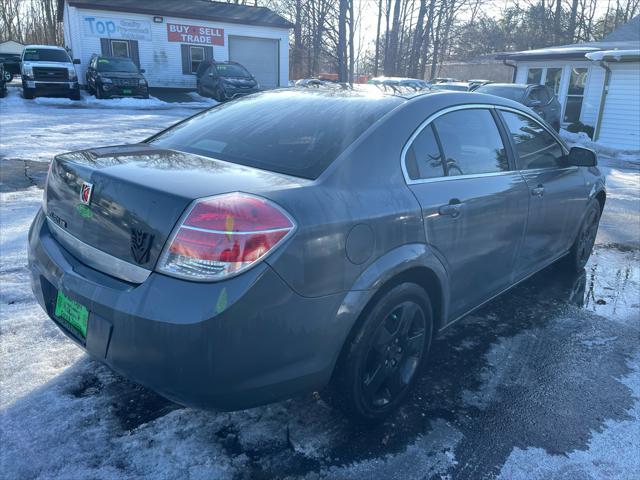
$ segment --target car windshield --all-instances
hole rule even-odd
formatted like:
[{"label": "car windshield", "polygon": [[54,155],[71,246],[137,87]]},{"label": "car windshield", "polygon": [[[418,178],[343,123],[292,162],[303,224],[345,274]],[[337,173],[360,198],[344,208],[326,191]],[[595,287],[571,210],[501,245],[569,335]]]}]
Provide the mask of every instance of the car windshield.
[{"label": "car windshield", "polygon": [[127,58],[99,58],[97,61],[97,70],[101,72],[118,72],[137,73],[138,69],[131,59]]},{"label": "car windshield", "polygon": [[252,76],[243,66],[235,64],[216,64],[216,69],[219,75],[223,77],[241,77],[248,78]]},{"label": "car windshield", "polygon": [[149,140],[151,144],[164,148],[193,153],[234,163],[306,178],[316,178],[351,144],[369,127],[386,113],[402,102],[401,98],[388,96],[297,90],[292,89],[266,93],[221,105],[167,130]]},{"label": "car windshield", "polygon": [[500,86],[486,85],[482,86],[475,90],[478,93],[482,93],[499,96],[505,98],[516,101],[521,101],[523,94],[523,90],[519,88],[510,87],[504,86]]},{"label": "car windshield", "polygon": [[48,49],[26,48],[23,53],[23,60],[34,62],[40,61],[47,62],[57,62],[70,63],[71,61],[69,56],[66,51],[59,49]]}]

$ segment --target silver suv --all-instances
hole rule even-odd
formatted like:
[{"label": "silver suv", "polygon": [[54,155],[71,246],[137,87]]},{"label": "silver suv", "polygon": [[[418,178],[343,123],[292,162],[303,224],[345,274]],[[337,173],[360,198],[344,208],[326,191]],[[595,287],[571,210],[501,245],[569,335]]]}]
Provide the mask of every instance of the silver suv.
[{"label": "silver suv", "polygon": [[21,71],[23,94],[24,98],[29,99],[39,96],[66,96],[74,100],[80,100],[80,89],[77,75],[74,65],[80,63],[79,59],[72,60],[64,48],[44,45],[27,45],[23,51],[21,61]]}]

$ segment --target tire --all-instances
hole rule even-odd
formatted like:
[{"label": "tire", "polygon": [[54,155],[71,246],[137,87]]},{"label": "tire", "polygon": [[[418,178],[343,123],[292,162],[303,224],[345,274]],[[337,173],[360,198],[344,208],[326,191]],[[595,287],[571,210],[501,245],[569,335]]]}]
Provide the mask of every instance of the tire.
[{"label": "tire", "polygon": [[35,98],[35,92],[32,90],[23,87],[23,92],[22,94],[24,99],[26,99],[30,100]]},{"label": "tire", "polygon": [[372,424],[382,421],[400,406],[413,385],[430,348],[433,329],[433,316],[430,300],[424,289],[413,283],[402,283],[384,294],[373,304],[366,309],[354,335],[344,347],[331,382],[326,392],[328,401],[343,412],[356,423]]},{"label": "tire", "polygon": [[555,131],[559,133],[560,129],[560,123],[558,122],[554,122],[552,125],[552,127]]},{"label": "tire", "polygon": [[600,203],[593,199],[588,206],[586,214],[577,236],[568,254],[564,259],[565,265],[569,270],[577,272],[582,271],[587,263],[591,255],[597,234],[601,213]]},{"label": "tire", "polygon": [[6,87],[1,89],[0,90],[0,98],[4,98],[7,94],[7,90]]},{"label": "tire", "polygon": [[224,99],[224,97],[219,88],[216,88],[213,93],[212,98],[218,102],[222,103],[222,102],[226,101]]},{"label": "tire", "polygon": [[95,98],[98,99],[103,99],[104,97],[100,85],[96,84],[95,91]]},{"label": "tire", "polygon": [[72,92],[69,97],[72,100],[77,101],[81,100],[81,94],[80,90],[79,90]]},{"label": "tire", "polygon": [[4,74],[5,81],[6,83],[10,83],[13,79],[14,77],[13,73],[9,72],[10,71],[5,71]]}]

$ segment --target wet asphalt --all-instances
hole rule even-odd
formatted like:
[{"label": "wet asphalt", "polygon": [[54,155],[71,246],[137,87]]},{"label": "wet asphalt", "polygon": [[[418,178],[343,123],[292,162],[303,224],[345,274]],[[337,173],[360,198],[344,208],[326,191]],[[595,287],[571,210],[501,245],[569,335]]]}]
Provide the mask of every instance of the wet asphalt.
[{"label": "wet asphalt", "polygon": [[[527,472],[544,471],[545,463],[583,453],[588,461],[537,478],[587,479],[606,478],[639,478],[640,459],[616,466],[611,475],[602,476],[601,460],[593,450],[594,436],[605,434],[618,422],[633,422],[631,437],[613,440],[604,446],[625,456],[636,448],[640,458],[640,420],[631,413],[640,398],[623,380],[633,374],[640,357],[640,251],[636,244],[615,243],[616,238],[602,232],[591,260],[584,271],[570,274],[560,265],[552,265],[449,328],[433,345],[427,366],[405,406],[384,424],[368,428],[353,426],[337,412],[330,410],[317,394],[303,396],[282,403],[281,433],[266,443],[248,444],[239,440],[242,435],[233,421],[216,431],[213,441],[222,445],[227,456],[245,459],[247,467],[236,478],[243,479],[292,478],[394,478],[449,479],[534,478]],[[106,396],[120,429],[113,435],[125,435],[146,424],[182,408],[127,380],[104,385],[99,374],[79,378],[77,385],[67,393],[75,397]],[[30,182],[28,164],[16,165],[9,181]],[[640,219],[639,203],[635,200],[624,214]],[[509,458],[516,452],[538,452],[515,462]],[[615,218],[606,209],[603,222],[616,222]]]}]

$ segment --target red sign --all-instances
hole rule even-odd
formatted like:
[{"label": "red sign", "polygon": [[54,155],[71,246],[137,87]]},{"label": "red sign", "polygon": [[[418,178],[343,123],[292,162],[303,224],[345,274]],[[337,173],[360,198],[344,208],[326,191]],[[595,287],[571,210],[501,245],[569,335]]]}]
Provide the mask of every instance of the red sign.
[{"label": "red sign", "polygon": [[224,29],[200,26],[167,23],[168,41],[173,42],[208,45],[224,45]]}]

